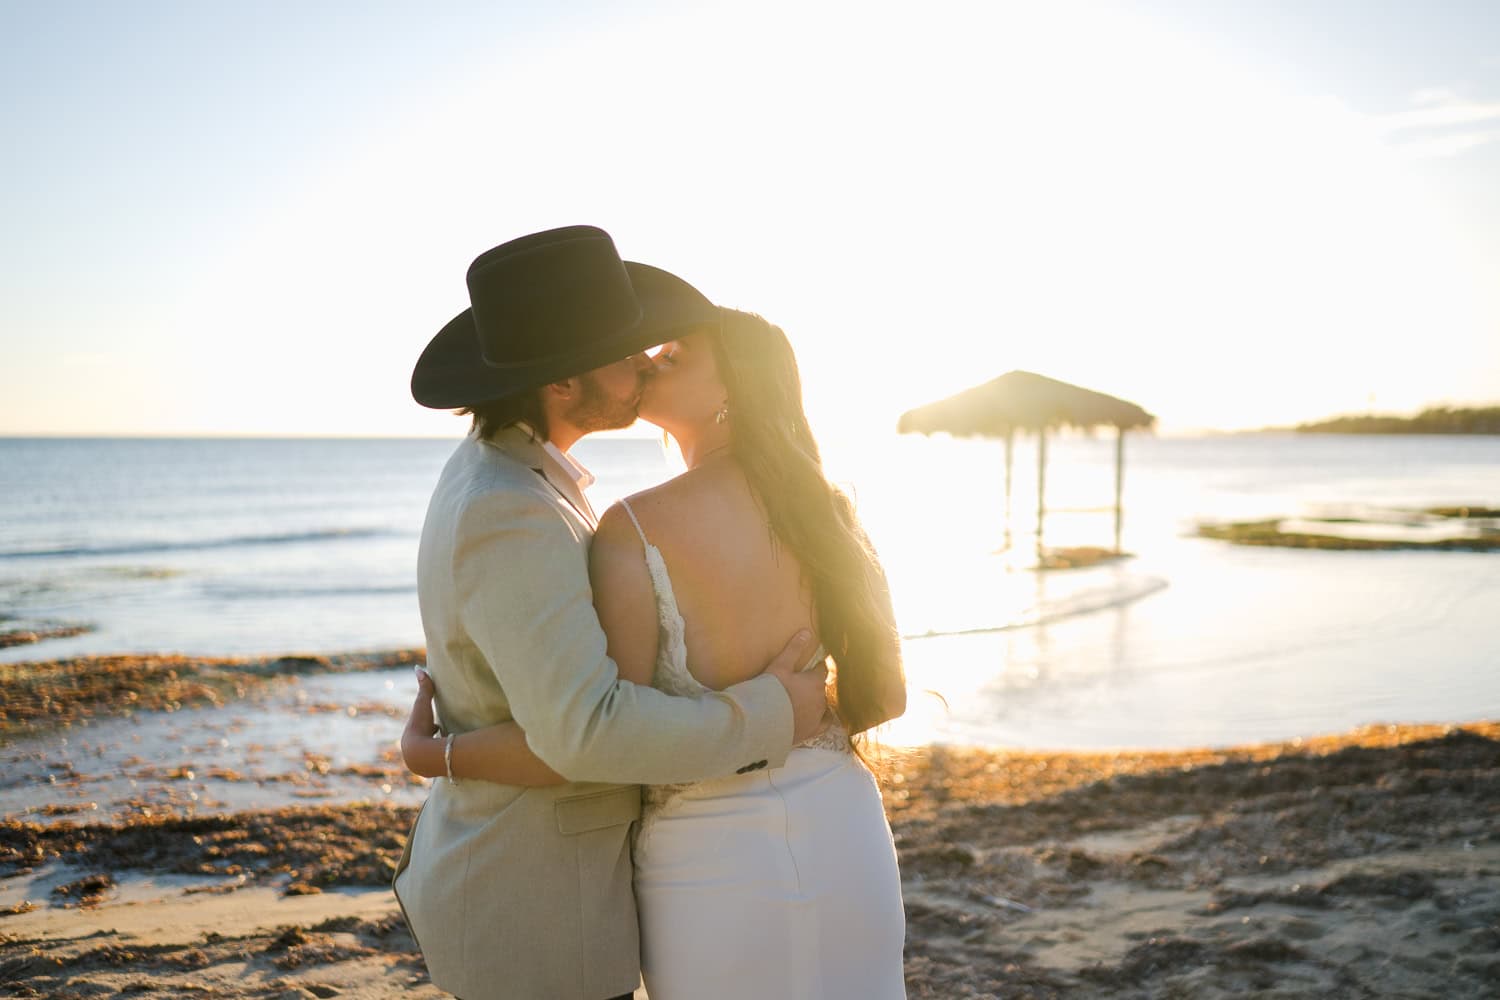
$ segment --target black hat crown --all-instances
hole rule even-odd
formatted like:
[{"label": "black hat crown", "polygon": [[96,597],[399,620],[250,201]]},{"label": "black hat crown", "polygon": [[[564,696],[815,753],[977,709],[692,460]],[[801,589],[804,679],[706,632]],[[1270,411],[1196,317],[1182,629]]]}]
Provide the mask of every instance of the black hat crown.
[{"label": "black hat crown", "polygon": [[630,331],[639,324],[643,314],[624,265],[609,234],[594,226],[573,226],[525,236],[493,248],[473,260],[466,277],[483,360],[493,368],[523,368],[586,348],[597,339]]},{"label": "black hat crown", "polygon": [[621,260],[610,236],[595,226],[571,226],[523,236],[487,251],[473,261],[466,276],[472,306],[451,320],[425,348],[412,374],[411,391],[417,402],[430,408],[459,408],[500,399],[618,361],[693,328],[718,323],[718,309],[687,282],[661,269]]}]

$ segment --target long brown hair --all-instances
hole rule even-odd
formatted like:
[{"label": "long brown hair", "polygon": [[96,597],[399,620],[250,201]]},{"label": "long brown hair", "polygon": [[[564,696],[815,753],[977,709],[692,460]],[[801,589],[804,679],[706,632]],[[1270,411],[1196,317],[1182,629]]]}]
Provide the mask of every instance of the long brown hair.
[{"label": "long brown hair", "polygon": [[764,511],[776,540],[797,558],[805,583],[810,589],[818,635],[835,663],[835,711],[850,734],[858,734],[885,720],[884,702],[888,692],[905,681],[886,577],[846,495],[826,480],[819,450],[805,417],[800,377],[792,347],[783,331],[757,314],[722,308],[720,329],[706,333],[726,392],[731,430],[730,449]]}]

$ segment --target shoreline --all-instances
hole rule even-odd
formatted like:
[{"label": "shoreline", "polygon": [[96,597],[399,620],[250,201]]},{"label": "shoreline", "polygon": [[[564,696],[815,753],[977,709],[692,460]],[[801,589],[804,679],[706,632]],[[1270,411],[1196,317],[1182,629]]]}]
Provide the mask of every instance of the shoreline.
[{"label": "shoreline", "polygon": [[424,662],[425,649],[410,648],[328,654],[291,653],[250,657],[216,657],[179,654],[100,654],[0,663],[0,685],[8,695],[0,713],[0,747],[17,740],[33,739],[80,724],[147,711],[174,712],[189,707],[218,707],[231,702],[248,700],[303,676],[356,673]]},{"label": "shoreline", "polygon": [[[889,751],[882,769],[884,796],[901,864],[907,915],[906,982],[913,998],[1233,996],[1269,989],[1278,997],[1487,995],[1500,986],[1500,721],[1458,725],[1380,725],[1337,734],[1224,749],[1062,752],[934,746]],[[25,996],[124,992],[140,996],[269,997],[437,997],[389,891],[389,879],[422,792],[420,778],[400,785],[400,761],[378,760],[398,727],[392,704],[344,702],[372,679],[348,674],[396,669],[420,650],[378,654],[255,659],[111,658],[114,681],[144,684],[135,703],[99,696],[109,685],[79,683],[79,661],[33,664],[5,677],[50,700],[44,726],[10,730],[6,754],[35,766],[9,769],[10,802],[54,800],[57,809],[8,809],[0,831],[0,992]],[[322,709],[317,727],[355,745],[347,762],[306,748],[302,716]],[[137,789],[114,808],[75,808],[123,779],[145,786],[149,775],[172,794],[154,798]],[[198,744],[172,729],[160,754],[112,763],[140,733],[178,726],[196,733]],[[226,728],[252,721],[286,737],[286,746],[248,742],[256,733]],[[246,756],[237,773],[213,776],[213,753]],[[237,807],[227,790],[237,787],[278,804]],[[198,773],[169,755],[181,751]]]}]

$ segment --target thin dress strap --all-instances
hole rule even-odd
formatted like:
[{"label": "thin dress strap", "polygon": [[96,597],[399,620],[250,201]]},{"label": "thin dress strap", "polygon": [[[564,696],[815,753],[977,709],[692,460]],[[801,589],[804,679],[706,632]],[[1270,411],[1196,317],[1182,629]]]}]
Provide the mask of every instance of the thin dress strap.
[{"label": "thin dress strap", "polygon": [[637,531],[645,547],[650,548],[650,544],[642,528],[627,499],[622,498],[619,502],[626,511]]}]

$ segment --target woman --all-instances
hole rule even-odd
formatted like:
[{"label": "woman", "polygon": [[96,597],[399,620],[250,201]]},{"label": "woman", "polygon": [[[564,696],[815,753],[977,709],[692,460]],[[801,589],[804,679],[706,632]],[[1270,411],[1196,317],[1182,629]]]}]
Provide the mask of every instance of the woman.
[{"label": "woman", "polygon": [[[689,471],[606,510],[592,544],[590,571],[598,613],[622,679],[692,696],[750,678],[777,652],[766,640],[808,627],[818,634],[832,661],[832,709],[823,734],[792,752],[784,766],[683,786],[647,786],[635,848],[635,887],[641,921],[643,974],[653,1000],[706,997],[903,997],[904,921],[894,849],[876,785],[858,753],[861,734],[905,710],[905,684],[886,580],[845,496],[827,482],[804,414],[795,357],[782,330],[752,314],[723,309],[720,329],[687,336],[662,348],[641,399],[640,415],[676,438]],[[539,786],[562,780],[528,751],[514,723],[459,735],[452,753],[456,777]],[[424,678],[402,746],[409,767],[430,778],[444,774],[443,740],[432,737],[431,684]]]}]

